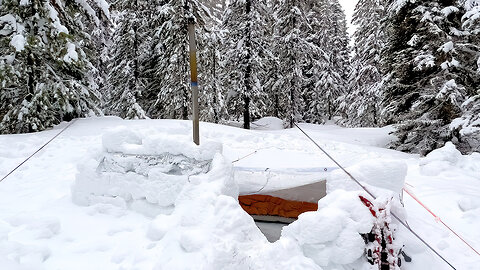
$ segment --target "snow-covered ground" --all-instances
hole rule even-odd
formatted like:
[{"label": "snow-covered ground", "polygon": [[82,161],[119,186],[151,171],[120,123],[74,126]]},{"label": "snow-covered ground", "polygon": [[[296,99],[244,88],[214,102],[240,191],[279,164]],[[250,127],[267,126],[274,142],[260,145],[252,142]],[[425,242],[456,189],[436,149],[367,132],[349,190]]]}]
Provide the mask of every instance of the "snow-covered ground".
[{"label": "snow-covered ground", "polygon": [[[337,198],[348,198],[353,195],[342,190],[325,199],[320,210],[301,217],[299,221],[285,228],[280,241],[269,243],[246,213],[242,211],[232,196],[249,188],[261,187],[266,183],[232,183],[227,176],[230,162],[236,160],[234,167],[282,169],[289,168],[298,170],[335,166],[296,129],[279,130],[276,123],[274,130],[246,130],[201,122],[201,142],[216,142],[222,145],[222,155],[212,155],[212,170],[205,175],[179,180],[188,183],[188,190],[175,189],[176,207],[153,211],[144,205],[131,207],[105,201],[74,202],[76,177],[83,168],[89,168],[93,158],[120,150],[134,153],[153,154],[167,147],[170,153],[175,147],[190,148],[182,144],[176,145],[174,140],[187,141],[191,133],[191,123],[186,121],[164,120],[124,121],[116,117],[81,119],[23,166],[0,184],[0,269],[213,269],[322,269],[329,269],[334,263],[341,264],[356,256],[353,236],[348,241],[324,236],[325,228],[337,228],[331,235],[344,235],[365,230],[369,221],[348,213],[359,212],[355,205],[346,206]],[[405,187],[478,250],[480,243],[480,153],[462,157],[450,144],[424,158],[383,148],[393,138],[388,134],[392,128],[374,129],[347,129],[332,125],[322,126],[303,124],[303,128],[323,147],[367,185],[378,186],[383,184],[368,179],[390,178],[382,187],[393,190],[398,189],[393,180],[407,170]],[[405,194],[404,199],[408,224],[458,269],[479,269],[480,258],[442,225],[414,200]],[[32,134],[0,136],[0,177],[6,174],[66,125],[62,124],[53,130]],[[406,243],[406,251],[414,261],[403,265],[401,269],[448,269],[450,268],[402,229],[398,234]],[[115,144],[119,126],[123,126],[124,139],[128,139],[129,132],[138,132],[152,139],[145,149],[127,148]],[[331,182],[348,189],[354,188],[338,170],[329,175]],[[334,247],[349,248],[352,254],[340,255],[332,251]],[[188,155],[200,159],[210,154],[195,150]],[[154,194],[148,195],[149,203],[163,203]],[[201,202],[209,207],[196,207],[188,201]],[[350,269],[363,269],[364,265],[350,265]],[[298,183],[272,183],[268,185],[295,185]],[[328,222],[329,210],[335,213]],[[265,129],[265,123],[259,123],[259,129]],[[331,225],[339,220],[344,220],[336,226]],[[332,246],[328,250],[319,246]]]}]

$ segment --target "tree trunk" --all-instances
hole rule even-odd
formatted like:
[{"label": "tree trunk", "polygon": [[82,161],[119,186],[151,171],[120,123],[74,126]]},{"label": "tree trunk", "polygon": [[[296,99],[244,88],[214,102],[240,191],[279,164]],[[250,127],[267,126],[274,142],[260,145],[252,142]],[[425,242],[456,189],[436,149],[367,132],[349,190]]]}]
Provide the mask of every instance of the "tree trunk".
[{"label": "tree trunk", "polygon": [[250,98],[248,97],[244,97],[244,129],[250,129],[250,113],[249,109],[250,103]]},{"label": "tree trunk", "polygon": [[[252,93],[251,76],[251,20],[248,21],[246,31],[247,37],[245,45],[247,53],[246,60],[247,66],[246,64],[245,79],[245,84],[244,103],[244,129],[250,129],[250,107],[249,109],[251,99],[248,95]],[[246,0],[246,13],[248,18],[250,16],[251,8],[251,0]]]},{"label": "tree trunk", "polygon": [[[181,70],[180,79],[182,81],[187,82],[188,80],[187,78],[185,81],[185,75],[188,74],[188,70],[189,56],[187,52],[188,52],[188,45],[187,43],[182,53],[183,59],[183,60],[179,65],[179,70]],[[191,87],[187,86],[181,88],[183,88],[182,94],[181,115],[183,120],[188,120],[188,108],[186,104],[190,103],[189,102],[188,94],[191,90]],[[188,27],[186,23],[183,27],[183,37],[187,37],[188,35]],[[192,111],[193,113],[193,109],[192,107]]]},{"label": "tree trunk", "polygon": [[274,116],[278,118],[280,118],[279,113],[280,109],[279,111],[279,97],[277,93],[275,93],[274,98]]},{"label": "tree trunk", "polygon": [[332,107],[330,99],[328,102],[328,120],[331,120],[332,118]]},{"label": "tree trunk", "polygon": [[30,103],[35,93],[35,83],[36,85],[35,78],[35,61],[34,57],[33,52],[29,52],[28,55],[27,60],[28,72],[27,70],[28,78],[27,82],[28,88],[28,93],[26,97],[24,98]]},{"label": "tree trunk", "polygon": [[[28,77],[27,82],[27,94],[25,98],[28,102],[31,102],[35,93],[35,88],[36,84],[35,73],[36,61],[34,53],[31,49],[32,48],[28,47],[27,62],[27,67],[28,65],[27,72]],[[34,37],[37,36],[38,28],[38,26],[35,19],[33,19],[32,26],[30,30],[30,35]],[[32,18],[37,14],[38,4],[35,0],[34,2],[31,9],[31,13],[30,15]]]},{"label": "tree trunk", "polygon": [[217,90],[218,92],[217,85],[216,63],[217,59],[216,57],[217,51],[217,47],[216,49],[217,43],[216,38],[215,38],[213,51],[211,57],[212,55],[212,61],[213,65],[212,70],[212,75],[213,81],[210,83],[214,84],[212,85],[213,95],[213,105],[214,119],[214,123],[219,123],[220,121],[219,116],[219,112],[220,104],[218,104],[217,98]]},{"label": "tree trunk", "polygon": [[295,88],[294,90],[295,86],[294,79],[292,82],[292,86],[290,90],[290,102],[291,108],[290,113],[290,128],[292,128],[294,127],[294,123],[295,103],[295,93],[294,95]]}]

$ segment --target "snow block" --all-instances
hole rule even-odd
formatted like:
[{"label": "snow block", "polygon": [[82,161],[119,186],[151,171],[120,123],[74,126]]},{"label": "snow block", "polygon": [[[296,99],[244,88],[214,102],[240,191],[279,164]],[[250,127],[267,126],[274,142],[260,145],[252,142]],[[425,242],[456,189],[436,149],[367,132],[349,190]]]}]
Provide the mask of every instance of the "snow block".
[{"label": "snow block", "polygon": [[[396,194],[401,194],[405,181],[405,176],[406,178],[408,168],[405,162],[396,160],[370,159],[358,163],[352,166],[347,168],[347,171],[351,173],[356,179],[362,183],[377,189],[381,189],[392,192]],[[336,170],[331,173],[327,179],[327,194],[337,189],[352,190],[358,190],[362,189],[341,170]]]},{"label": "snow block", "polygon": [[120,207],[133,209],[145,214],[153,216],[162,213],[170,213],[178,197],[193,175],[206,174],[211,168],[213,158],[222,159],[222,157],[215,155],[222,150],[221,144],[207,142],[198,147],[186,137],[163,134],[144,134],[122,127],[106,133],[102,138],[103,152],[97,156],[91,157],[77,167],[79,171],[72,189],[72,196],[75,203],[85,206],[100,203],[113,204]]}]

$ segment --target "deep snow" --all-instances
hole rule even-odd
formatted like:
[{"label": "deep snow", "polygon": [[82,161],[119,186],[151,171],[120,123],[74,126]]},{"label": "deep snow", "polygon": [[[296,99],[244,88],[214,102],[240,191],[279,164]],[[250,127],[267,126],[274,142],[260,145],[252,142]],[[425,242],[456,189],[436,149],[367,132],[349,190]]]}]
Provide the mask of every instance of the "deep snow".
[{"label": "deep snow", "polygon": [[[204,197],[213,208],[202,217],[200,208],[178,207],[154,218],[134,209],[111,204],[97,203],[82,207],[73,203],[71,191],[78,169],[89,165],[85,158],[100,155],[110,142],[101,144],[105,134],[122,125],[132,130],[148,131],[151,135],[162,134],[189,137],[191,132],[190,122],[167,120],[124,121],[117,118],[92,118],[77,121],[73,126],[12,175],[0,184],[0,264],[3,269],[137,269],[171,269],[180,266],[189,269],[200,269],[212,266],[219,268],[286,269],[294,266],[298,269],[319,269],[315,262],[319,263],[326,258],[335,261],[335,257],[327,257],[300,243],[319,242],[315,233],[305,236],[303,232],[312,232],[312,222],[304,222],[309,216],[322,215],[321,211],[310,213],[284,230],[285,237],[273,244],[268,242],[245,213],[240,210],[233,197],[213,189],[204,190],[205,194],[217,194]],[[351,168],[365,184],[377,186],[379,182],[369,183],[369,179],[378,177],[375,173],[375,167],[387,160],[387,166],[394,164],[392,170],[396,176],[406,172],[405,187],[418,196],[426,205],[474,246],[480,250],[480,192],[480,153],[463,156],[450,145],[436,151],[425,158],[384,149],[384,145],[394,138],[387,134],[392,128],[374,129],[346,129],[331,125],[319,126],[306,124],[301,126],[341,163]],[[223,144],[223,156],[217,158],[219,163],[236,160],[260,149],[257,153],[237,162],[235,166],[263,168],[294,168],[335,167],[297,130],[251,131],[201,122],[201,142],[214,141]],[[478,269],[480,258],[448,231],[410,197],[404,195],[407,223],[459,269]],[[54,130],[33,134],[0,136],[0,176],[4,175],[55,134],[66,124],[62,124]],[[407,253],[413,257],[413,262],[404,265],[404,269],[450,269],[404,230],[400,230],[399,235],[405,242]],[[340,183],[349,181],[334,171],[331,177]],[[386,185],[382,188],[398,191],[399,185]],[[222,233],[230,238],[224,239],[210,237]],[[361,162],[368,164],[370,159],[369,170],[362,170]],[[207,261],[213,264],[198,265],[198,261]],[[206,222],[208,216],[217,223]],[[353,189],[350,184],[344,188]]]}]

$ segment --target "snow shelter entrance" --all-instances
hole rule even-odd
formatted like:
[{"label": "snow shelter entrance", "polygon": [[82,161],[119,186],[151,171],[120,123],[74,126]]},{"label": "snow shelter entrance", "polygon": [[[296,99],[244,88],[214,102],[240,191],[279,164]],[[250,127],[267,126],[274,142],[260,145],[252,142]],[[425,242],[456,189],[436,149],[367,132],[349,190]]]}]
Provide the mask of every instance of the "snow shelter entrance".
[{"label": "snow shelter entrance", "polygon": [[260,230],[261,230],[270,242],[274,242],[280,238],[281,229],[285,226],[298,219],[300,214],[310,211],[316,211],[318,208],[318,201],[322,198],[326,196],[326,180],[317,182],[301,186],[262,193],[245,195],[239,195],[239,201],[240,205],[248,214],[252,216]]}]

